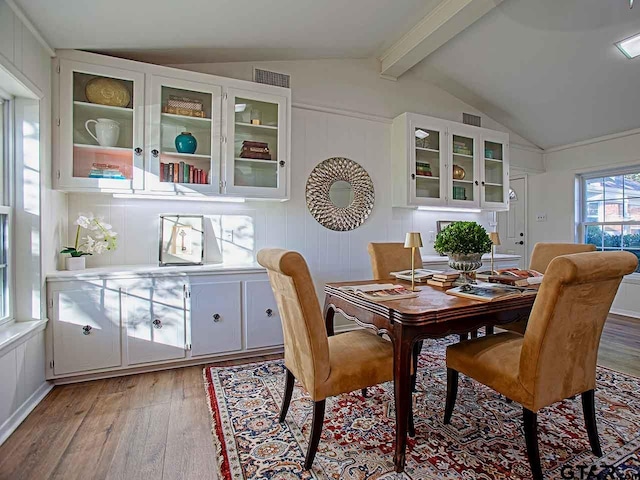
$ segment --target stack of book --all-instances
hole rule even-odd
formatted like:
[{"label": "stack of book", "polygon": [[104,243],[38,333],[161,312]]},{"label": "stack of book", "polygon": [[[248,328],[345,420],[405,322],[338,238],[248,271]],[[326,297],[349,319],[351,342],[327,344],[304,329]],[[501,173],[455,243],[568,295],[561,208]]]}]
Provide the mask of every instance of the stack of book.
[{"label": "stack of book", "polygon": [[269,150],[268,143],[264,142],[260,142],[244,140],[242,146],[240,154],[240,158],[258,159],[267,160],[271,160],[272,158]]},{"label": "stack of book", "polygon": [[93,163],[89,174],[89,178],[119,179],[127,179],[120,170],[120,166],[116,165],[109,164],[103,163]]},{"label": "stack of book", "polygon": [[433,275],[431,279],[427,280],[427,284],[430,285],[444,288],[453,286],[454,281],[461,275],[458,272],[450,271],[438,273]]},{"label": "stack of book", "polygon": [[196,168],[192,165],[187,164],[183,161],[179,162],[171,163],[160,163],[160,181],[163,182],[181,183],[202,184],[207,184],[207,171]]}]

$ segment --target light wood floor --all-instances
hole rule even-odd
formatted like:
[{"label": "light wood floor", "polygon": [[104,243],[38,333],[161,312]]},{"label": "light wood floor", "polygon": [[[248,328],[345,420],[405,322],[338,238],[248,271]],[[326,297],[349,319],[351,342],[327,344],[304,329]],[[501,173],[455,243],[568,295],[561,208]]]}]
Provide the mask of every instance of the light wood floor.
[{"label": "light wood floor", "polygon": [[[56,387],[28,417],[12,436],[0,448],[0,479],[14,480],[77,479],[151,479],[203,480],[216,478],[215,454],[210,427],[210,421],[202,379],[202,366],[198,366]],[[640,321],[615,317],[607,322],[601,343],[599,364],[640,377]]]}]

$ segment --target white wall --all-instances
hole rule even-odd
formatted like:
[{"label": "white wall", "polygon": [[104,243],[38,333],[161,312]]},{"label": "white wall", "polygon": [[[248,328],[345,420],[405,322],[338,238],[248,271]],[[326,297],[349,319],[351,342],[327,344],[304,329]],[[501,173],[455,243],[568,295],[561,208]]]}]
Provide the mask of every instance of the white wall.
[{"label": "white wall", "polygon": [[[640,166],[640,130],[606,137],[566,147],[558,147],[547,152],[544,156],[546,172],[542,174],[529,176],[528,190],[529,194],[529,245],[533,246],[536,242],[547,241],[574,242],[576,233],[576,213],[579,208],[576,204],[576,176],[584,173],[632,165]],[[640,279],[630,278],[625,279],[614,302],[613,312],[640,317]],[[547,222],[535,222],[538,213],[544,213],[547,217]]]},{"label": "white wall", "polygon": [[[44,285],[42,270],[51,270],[55,265],[55,249],[60,242],[50,227],[50,219],[66,215],[66,201],[64,195],[50,190],[51,152],[50,132],[51,98],[50,55],[38,39],[4,1],[0,0],[0,69],[5,77],[9,76],[28,91],[31,99],[20,99],[15,102],[16,133],[21,136],[16,143],[16,158],[15,169],[16,185],[14,241],[16,245],[16,304],[14,309],[16,320],[36,323],[45,318]],[[2,374],[0,402],[0,444],[50,389],[45,379],[44,331],[40,325],[26,335],[0,350],[0,370]],[[43,216],[39,208],[41,204],[46,206]]]}]

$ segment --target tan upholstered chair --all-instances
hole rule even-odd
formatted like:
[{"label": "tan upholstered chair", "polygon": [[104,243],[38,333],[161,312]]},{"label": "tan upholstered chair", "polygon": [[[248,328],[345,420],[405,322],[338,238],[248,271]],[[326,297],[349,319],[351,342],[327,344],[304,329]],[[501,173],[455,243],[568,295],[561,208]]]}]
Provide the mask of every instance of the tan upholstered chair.
[{"label": "tan upholstered chair", "polygon": [[592,252],[556,257],[549,265],[532,309],[528,327],[524,336],[509,331],[460,343],[447,347],[447,399],[444,422],[449,424],[456,399],[459,372],[477,380],[523,406],[523,418],[528,458],[535,480],[543,478],[537,442],[537,413],[540,409],[577,394],[581,394],[587,432],[593,454],[602,456],[596,425],[594,405],[595,376],[598,348],[603,327],[622,277],[635,271],[638,261],[633,254],[626,252]]},{"label": "tan upholstered chair", "polygon": [[[550,262],[556,257],[563,255],[591,252],[596,250],[595,245],[589,244],[563,243],[548,243],[540,242],[535,244],[530,261],[529,269],[537,271],[544,274]],[[527,320],[526,319],[499,326],[501,328],[519,333],[524,335],[527,325]]]},{"label": "tan upholstered chair", "polygon": [[[405,248],[403,243],[399,242],[391,242],[387,243],[369,243],[368,248],[374,279],[386,279],[391,278],[390,272],[394,272],[411,269],[411,255],[409,249]],[[423,263],[421,258],[419,249],[416,248],[414,256],[415,268],[423,268]]]},{"label": "tan upholstered chair", "polygon": [[393,348],[391,343],[362,329],[328,337],[314,285],[304,258],[297,252],[275,249],[264,249],[258,252],[257,260],[259,264],[266,268],[282,320],[284,339],[284,359],[287,375],[284,395],[279,420],[284,423],[291,398],[295,377],[309,393],[314,403],[311,436],[303,468],[310,469],[314,459],[322,429],[326,398],[332,396],[376,385],[393,379]]}]

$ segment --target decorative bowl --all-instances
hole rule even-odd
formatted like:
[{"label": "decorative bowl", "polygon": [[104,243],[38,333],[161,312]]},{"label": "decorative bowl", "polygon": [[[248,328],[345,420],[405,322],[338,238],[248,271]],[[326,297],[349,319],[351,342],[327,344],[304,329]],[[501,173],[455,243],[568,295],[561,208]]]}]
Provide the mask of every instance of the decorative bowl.
[{"label": "decorative bowl", "polygon": [[457,180],[463,180],[465,177],[466,173],[464,169],[458,165],[453,164],[453,178]]},{"label": "decorative bowl", "polygon": [[86,97],[89,102],[103,105],[119,107],[126,107],[129,103],[131,99],[130,93],[124,84],[120,81],[114,79],[102,77],[95,77],[88,82],[85,88],[85,93]]}]

